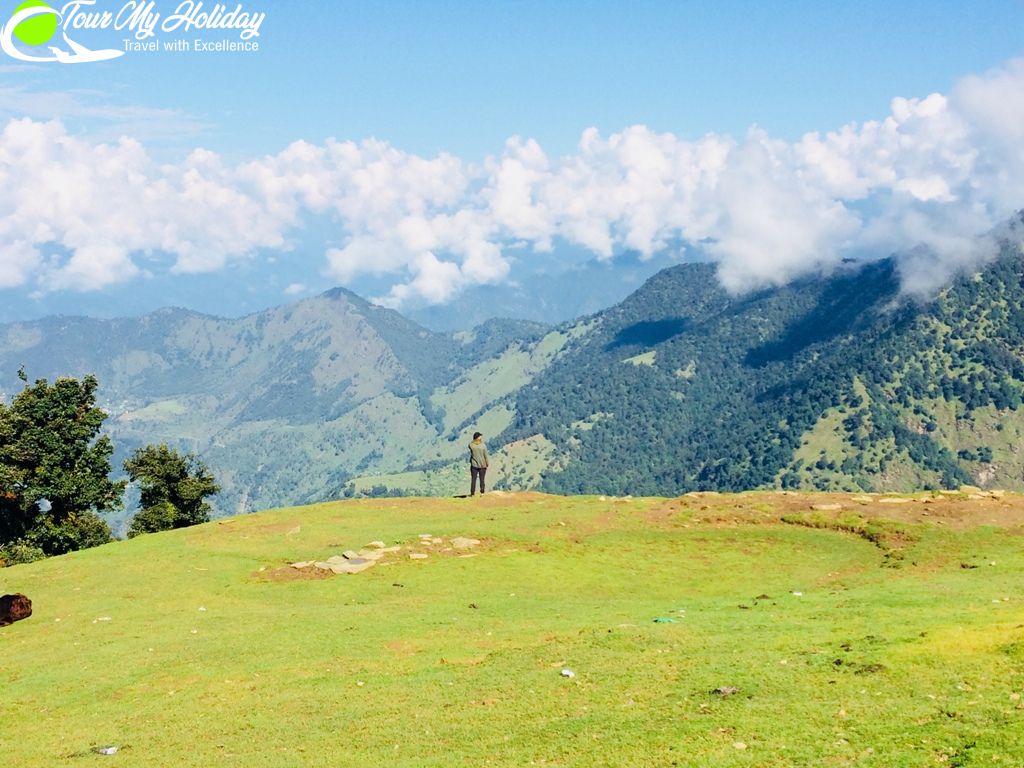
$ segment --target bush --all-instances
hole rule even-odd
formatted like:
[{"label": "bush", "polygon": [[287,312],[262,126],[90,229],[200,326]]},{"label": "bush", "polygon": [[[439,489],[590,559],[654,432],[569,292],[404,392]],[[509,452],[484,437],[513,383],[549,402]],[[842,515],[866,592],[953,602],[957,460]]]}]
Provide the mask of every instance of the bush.
[{"label": "bush", "polygon": [[29,563],[46,558],[46,553],[40,548],[32,545],[22,540],[18,540],[4,545],[0,545],[0,567],[12,566],[16,565]]}]

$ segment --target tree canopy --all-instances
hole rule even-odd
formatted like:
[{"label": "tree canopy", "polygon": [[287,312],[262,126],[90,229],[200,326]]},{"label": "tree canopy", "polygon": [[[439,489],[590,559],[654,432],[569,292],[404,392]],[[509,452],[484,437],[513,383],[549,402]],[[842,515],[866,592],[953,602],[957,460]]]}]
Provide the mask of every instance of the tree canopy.
[{"label": "tree canopy", "polygon": [[9,406],[0,401],[0,551],[0,559],[11,560],[10,552],[17,551],[20,559],[30,559],[34,556],[55,555],[111,541],[111,530],[98,514],[119,508],[125,483],[110,480],[112,445],[110,439],[99,432],[107,414],[94,403],[98,382],[92,375],[81,379],[59,378],[53,383],[40,379],[17,394]]},{"label": "tree canopy", "polygon": [[206,498],[219,492],[220,488],[207,466],[193,454],[182,454],[165,444],[147,446],[136,450],[123,466],[132,482],[140,483],[140,510],[133,519],[128,532],[129,538],[144,533],[184,527],[208,521],[210,508]]}]

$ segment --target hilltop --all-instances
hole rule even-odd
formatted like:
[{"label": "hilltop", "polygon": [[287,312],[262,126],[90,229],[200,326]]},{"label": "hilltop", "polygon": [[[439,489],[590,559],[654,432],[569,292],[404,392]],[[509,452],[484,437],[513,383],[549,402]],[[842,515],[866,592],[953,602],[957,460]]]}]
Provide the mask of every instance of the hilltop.
[{"label": "hilltop", "polygon": [[[498,494],[476,499],[365,499],[265,512],[135,539],[3,570],[2,591],[27,593],[34,601],[34,616],[0,631],[0,671],[6,683],[0,705],[7,761],[28,768],[77,764],[96,747],[118,746],[117,760],[133,765],[392,766],[494,765],[777,766],[864,763],[882,765],[1015,765],[1024,760],[1022,552],[1024,497],[968,492],[898,496],[767,492],[658,498],[559,497],[535,493]],[[293,561],[325,558],[376,540],[401,548],[369,571],[335,576],[290,568]],[[470,551],[446,551],[456,535],[481,541]]]}]

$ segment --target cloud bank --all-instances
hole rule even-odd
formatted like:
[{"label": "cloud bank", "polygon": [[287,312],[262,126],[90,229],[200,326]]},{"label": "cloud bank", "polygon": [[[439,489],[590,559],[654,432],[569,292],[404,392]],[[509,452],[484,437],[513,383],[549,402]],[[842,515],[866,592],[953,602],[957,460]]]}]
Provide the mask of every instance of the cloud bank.
[{"label": "cloud bank", "polygon": [[513,136],[499,153],[475,164],[445,153],[426,159],[379,141],[295,142],[279,153],[235,164],[199,148],[178,163],[158,163],[136,139],[101,144],[71,134],[57,121],[10,119],[0,137],[0,288],[87,291],[138,278],[156,263],[170,260],[172,273],[200,273],[221,270],[267,249],[289,251],[308,215],[325,216],[337,229],[336,247],[324,248],[322,268],[343,285],[366,274],[385,276],[393,287],[380,301],[397,307],[410,300],[443,303],[468,286],[501,282],[511,277],[511,247],[549,253],[559,240],[585,247],[604,260],[627,248],[648,256],[677,242],[692,244],[717,261],[722,285],[736,293],[831,269],[849,255],[907,253],[900,266],[906,291],[925,294],[986,257],[985,234],[1024,205],[1024,58],[982,75],[963,78],[947,95],[894,99],[885,120],[849,124],[829,133],[809,133],[796,142],[781,141],[754,127],[742,138],[711,134],[693,141],[637,125],[605,137],[592,128],[584,131],[574,154],[551,159],[535,141]]}]

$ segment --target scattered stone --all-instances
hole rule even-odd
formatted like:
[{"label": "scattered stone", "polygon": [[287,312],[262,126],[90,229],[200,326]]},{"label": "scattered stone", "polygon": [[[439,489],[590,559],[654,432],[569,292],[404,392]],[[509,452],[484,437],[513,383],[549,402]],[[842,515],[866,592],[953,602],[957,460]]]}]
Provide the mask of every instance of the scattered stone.
[{"label": "scattered stone", "polygon": [[762,593],[754,598],[754,600],[766,600],[771,599],[771,597],[765,593]]},{"label": "scattered stone", "polygon": [[463,537],[457,537],[452,540],[451,544],[454,549],[468,549],[479,545],[481,541],[476,539]]},{"label": "scattered stone", "polygon": [[95,747],[91,750],[96,754],[107,755],[112,755],[116,754],[119,750],[118,746],[109,745],[111,746]]},{"label": "scattered stone", "polygon": [[291,536],[299,534],[301,531],[301,525],[294,527],[287,532],[287,536]]},{"label": "scattered stone", "polygon": [[[352,550],[347,550],[342,553],[342,557],[347,560],[358,559],[360,554]],[[329,558],[330,561],[334,558]]]},{"label": "scattered stone", "polygon": [[386,546],[385,542],[378,540],[369,542],[366,546],[369,547],[374,547],[383,550]]},{"label": "scattered stone", "polygon": [[430,555],[423,553],[414,553],[416,552],[408,554],[410,559],[418,560],[427,559]]},{"label": "scattered stone", "polygon": [[744,742],[738,741],[733,743],[733,747],[738,750],[743,750],[747,749],[747,745]]},{"label": "scattered stone", "polygon": [[733,686],[721,686],[710,691],[711,694],[720,696],[725,698],[740,692],[740,688]]},{"label": "scattered stone", "polygon": [[996,490],[992,490],[988,491],[988,496],[995,498],[1003,498],[1006,494],[1005,490],[998,489]]},{"label": "scattered stone", "polygon": [[314,565],[314,561],[298,561],[300,562],[291,563],[291,567],[297,569],[303,569]]},{"label": "scattered stone", "polygon": [[478,609],[478,605],[475,603],[470,603],[468,607],[472,609]]},{"label": "scattered stone", "polygon": [[901,504],[910,503],[912,499],[900,497],[885,497],[887,498],[878,499],[879,503],[896,504]]},{"label": "scattered stone", "polygon": [[28,597],[20,593],[3,595],[0,599],[0,627],[9,625],[13,623],[27,618],[32,615],[32,602]]},{"label": "scattered stone", "polygon": [[675,619],[671,617],[660,616],[654,618],[653,621],[655,623],[676,623]]},{"label": "scattered stone", "polygon": [[872,497],[865,495],[856,495],[858,496],[853,496],[851,500],[860,503],[868,503],[874,500]]},{"label": "scattered stone", "polygon": [[811,510],[826,511],[832,511],[839,510],[843,508],[843,504],[833,503],[829,503],[825,504],[816,504],[811,506]]},{"label": "scattered stone", "polygon": [[564,668],[560,671],[560,675],[565,678],[575,678],[576,674],[572,669]]},{"label": "scattered stone", "polygon": [[862,665],[855,671],[855,674],[861,675],[878,673],[886,671],[886,668],[883,664],[873,663],[872,664]]},{"label": "scattered stone", "polygon": [[961,485],[959,488],[959,493],[968,494],[978,494],[982,493],[982,489],[980,487],[972,485]]}]

